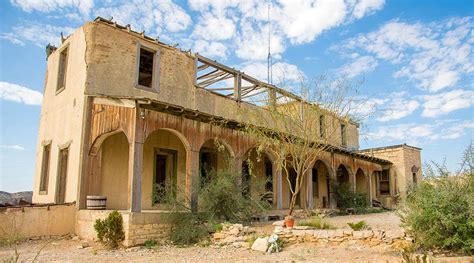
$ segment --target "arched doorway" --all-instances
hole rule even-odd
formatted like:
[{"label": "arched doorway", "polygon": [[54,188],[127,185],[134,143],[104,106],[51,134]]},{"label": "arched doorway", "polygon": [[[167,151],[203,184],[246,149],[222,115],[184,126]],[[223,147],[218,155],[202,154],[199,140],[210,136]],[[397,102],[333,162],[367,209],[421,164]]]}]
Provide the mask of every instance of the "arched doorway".
[{"label": "arched doorway", "polygon": [[338,168],[336,174],[337,178],[337,182],[339,185],[346,184],[350,184],[350,180],[349,173],[347,169],[344,165],[341,164]]},{"label": "arched doorway", "polygon": [[217,139],[209,139],[201,146],[199,154],[199,160],[200,182],[201,184],[211,179],[213,173],[226,171],[230,171],[232,166],[234,155],[232,150],[229,145],[222,141]]},{"label": "arched doorway", "polygon": [[330,185],[329,168],[323,161],[319,160],[315,163],[312,169],[312,181],[311,179],[312,185],[313,207],[318,208],[329,208],[329,193]]},{"label": "arched doorway", "polygon": [[252,148],[244,155],[242,165],[242,177],[243,195],[246,195],[254,197],[258,197],[267,201],[268,203],[273,204],[274,191],[273,188],[273,165],[268,155],[264,152],[257,152],[257,148]]},{"label": "arched doorway", "polygon": [[99,155],[100,153],[100,180],[99,187],[95,187],[99,189],[99,195],[107,196],[106,208],[112,210],[126,210],[128,206],[128,175],[129,153],[129,143],[126,136],[122,131],[109,136],[104,140],[100,146]]},{"label": "arched doorway", "polygon": [[186,190],[186,182],[187,178],[186,167],[187,160],[186,160],[188,144],[184,137],[175,130],[163,129],[158,129],[150,134],[145,140],[143,148],[143,161],[142,184],[142,209],[159,209],[165,195],[172,195],[180,197],[184,197]]},{"label": "arched doorway", "polygon": [[369,183],[368,176],[366,176],[365,172],[360,168],[359,168],[356,173],[355,177],[356,185],[356,192],[369,194]]}]

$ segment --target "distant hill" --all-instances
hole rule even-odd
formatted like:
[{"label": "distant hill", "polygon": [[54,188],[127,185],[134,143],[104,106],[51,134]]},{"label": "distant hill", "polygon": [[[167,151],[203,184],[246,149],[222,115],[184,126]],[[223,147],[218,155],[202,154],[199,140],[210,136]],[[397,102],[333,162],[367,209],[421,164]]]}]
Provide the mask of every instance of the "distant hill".
[{"label": "distant hill", "polygon": [[15,206],[19,205],[21,199],[22,200],[31,203],[32,201],[32,191],[26,191],[14,193],[10,193],[2,191],[0,191],[0,206],[7,206],[11,205]]}]

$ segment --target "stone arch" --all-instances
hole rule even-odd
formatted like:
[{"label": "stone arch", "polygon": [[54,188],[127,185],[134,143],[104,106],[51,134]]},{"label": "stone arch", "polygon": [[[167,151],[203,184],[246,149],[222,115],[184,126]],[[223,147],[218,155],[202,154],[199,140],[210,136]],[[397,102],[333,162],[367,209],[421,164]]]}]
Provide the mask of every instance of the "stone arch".
[{"label": "stone arch", "polygon": [[94,156],[95,155],[98,153],[104,141],[109,137],[119,133],[123,133],[124,134],[126,138],[128,143],[130,143],[131,142],[129,137],[128,137],[126,132],[122,129],[120,128],[115,130],[103,133],[94,138],[93,142],[90,147],[89,152],[89,154]]},{"label": "stone arch", "polygon": [[274,195],[276,187],[274,160],[266,151],[258,152],[256,147],[252,147],[243,155],[241,171],[242,175],[243,193],[245,195],[250,195],[256,198],[260,198],[265,200],[272,204],[274,203],[275,196]]},{"label": "stone arch", "polygon": [[95,172],[100,173],[93,176],[93,180],[97,180],[93,183],[96,192],[91,194],[103,195],[107,197],[107,209],[123,210],[127,209],[128,199],[128,176],[129,154],[129,142],[124,132],[114,132],[113,134],[109,134],[99,143],[100,151],[100,157],[99,161],[100,164]]},{"label": "stone arch", "polygon": [[186,137],[176,130],[169,128],[158,128],[147,134],[143,146],[142,188],[142,209],[160,209],[160,198],[155,194],[159,191],[163,191],[167,193],[173,193],[180,196],[188,194],[192,175],[188,163],[190,160],[189,156],[191,152],[191,147]]},{"label": "stone arch", "polygon": [[331,184],[330,186],[331,178],[331,168],[326,161],[319,159],[315,161],[315,162],[311,171],[311,179],[310,192],[312,196],[313,204],[310,203],[311,207],[320,208],[330,208],[330,192]]},{"label": "stone arch", "polygon": [[210,179],[210,175],[212,172],[225,171],[231,171],[233,168],[235,156],[234,152],[232,148],[228,143],[221,139],[217,138],[207,140],[199,147],[199,164],[200,178],[206,180]]},{"label": "stone arch", "polygon": [[360,193],[364,192],[365,193],[369,193],[369,189],[370,189],[368,174],[361,168],[358,168],[355,175],[355,188],[356,192],[360,192]]},{"label": "stone arch", "polygon": [[350,178],[352,173],[351,172],[350,168],[343,164],[340,164],[337,169],[336,172],[336,179],[338,184],[340,184],[345,183],[350,184]]}]

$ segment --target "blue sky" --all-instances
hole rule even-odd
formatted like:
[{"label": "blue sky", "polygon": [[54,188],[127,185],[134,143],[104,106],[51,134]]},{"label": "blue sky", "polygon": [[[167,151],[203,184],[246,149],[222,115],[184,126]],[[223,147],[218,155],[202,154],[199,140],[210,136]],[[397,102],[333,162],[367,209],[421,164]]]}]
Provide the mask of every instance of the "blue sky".
[{"label": "blue sky", "polygon": [[[423,148],[422,161],[434,160],[440,162],[445,158],[449,169],[456,170],[462,151],[472,141],[474,126],[473,113],[474,89],[473,85],[474,61],[472,51],[474,43],[474,2],[458,0],[417,1],[407,0],[388,1],[378,0],[271,0],[271,38],[274,78],[297,79],[302,75],[309,78],[318,75],[342,76],[364,81],[359,93],[369,109],[376,109],[377,114],[365,120],[361,129],[361,148],[373,147],[406,143]],[[48,43],[57,44],[61,32],[67,33],[100,15],[123,24],[131,24],[132,28],[171,44],[180,43],[179,47],[200,53],[265,80],[268,32],[267,13],[267,1],[194,0],[184,1],[159,0],[155,1],[33,0],[4,0],[0,5],[0,190],[9,191],[31,190],[34,176],[35,151],[46,63],[45,47]]]}]

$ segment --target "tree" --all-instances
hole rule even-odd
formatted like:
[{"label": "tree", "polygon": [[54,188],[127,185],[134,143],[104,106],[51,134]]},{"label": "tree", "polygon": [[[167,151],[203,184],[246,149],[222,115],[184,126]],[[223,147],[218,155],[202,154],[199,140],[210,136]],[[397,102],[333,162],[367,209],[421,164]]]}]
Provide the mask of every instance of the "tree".
[{"label": "tree", "polygon": [[[325,77],[320,77],[310,81],[303,79],[297,85],[300,96],[293,95],[282,89],[269,87],[265,92],[255,90],[253,97],[251,92],[246,101],[261,107],[244,107],[240,113],[249,121],[240,124],[240,128],[256,138],[258,152],[269,151],[275,156],[274,165],[283,171],[291,194],[289,209],[289,216],[293,213],[298,196],[305,180],[305,176],[312,169],[312,165],[324,154],[341,146],[346,146],[352,130],[358,125],[351,113],[361,113],[360,104],[355,98],[354,93],[356,87],[352,81],[348,79],[331,80]],[[281,86],[295,90],[294,86],[286,86],[284,81]],[[370,114],[370,110],[364,112],[366,116]]]}]

